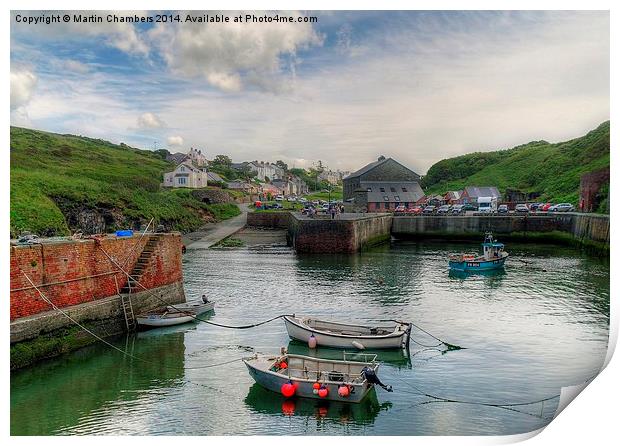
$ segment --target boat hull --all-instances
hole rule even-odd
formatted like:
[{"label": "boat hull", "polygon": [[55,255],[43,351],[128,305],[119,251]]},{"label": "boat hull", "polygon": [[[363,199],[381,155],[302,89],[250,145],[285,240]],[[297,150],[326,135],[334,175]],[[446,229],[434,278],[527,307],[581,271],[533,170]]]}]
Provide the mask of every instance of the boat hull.
[{"label": "boat hull", "polygon": [[304,324],[298,319],[286,315],[284,319],[289,338],[307,343],[313,334],[319,346],[346,349],[393,349],[406,348],[409,342],[409,329],[388,335],[374,336],[364,336],[336,334],[314,329]]},{"label": "boat hull", "polygon": [[194,317],[189,315],[176,317],[163,318],[158,315],[151,315],[147,316],[140,316],[136,317],[136,320],[139,325],[154,327],[164,327],[183,324],[194,320]]},{"label": "boat hull", "polygon": [[[296,388],[294,397],[299,397],[320,400],[336,401],[352,403],[358,403],[362,401],[373,387],[373,385],[367,382],[360,384],[350,384],[352,391],[348,397],[341,397],[338,393],[338,388],[340,384],[332,383],[322,383],[328,390],[327,397],[322,398],[313,392],[313,385],[316,381],[315,380],[291,379]],[[282,385],[289,382],[289,377],[267,370],[262,370],[253,366],[249,360],[243,360],[251,376],[258,384],[271,391],[281,394]]]},{"label": "boat hull", "polygon": [[471,272],[478,271],[486,271],[498,269],[503,268],[506,260],[508,256],[507,255],[502,258],[490,260],[478,260],[476,259],[464,261],[456,261],[450,260],[449,263],[450,268],[454,270],[461,271]]}]

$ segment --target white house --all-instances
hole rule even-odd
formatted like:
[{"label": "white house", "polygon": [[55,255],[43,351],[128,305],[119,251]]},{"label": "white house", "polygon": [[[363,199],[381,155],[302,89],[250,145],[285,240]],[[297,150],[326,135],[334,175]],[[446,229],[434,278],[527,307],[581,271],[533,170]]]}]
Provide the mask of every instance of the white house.
[{"label": "white house", "polygon": [[177,166],[174,171],[170,172],[164,173],[164,181],[163,185],[166,187],[175,187],[198,188],[206,187],[208,184],[208,173],[206,168],[198,168],[194,166],[188,161],[184,161]]},{"label": "white house", "polygon": [[267,177],[269,180],[282,179],[284,175],[284,170],[276,165],[274,164],[254,161],[249,164],[251,170],[256,176],[259,180],[263,180]]}]

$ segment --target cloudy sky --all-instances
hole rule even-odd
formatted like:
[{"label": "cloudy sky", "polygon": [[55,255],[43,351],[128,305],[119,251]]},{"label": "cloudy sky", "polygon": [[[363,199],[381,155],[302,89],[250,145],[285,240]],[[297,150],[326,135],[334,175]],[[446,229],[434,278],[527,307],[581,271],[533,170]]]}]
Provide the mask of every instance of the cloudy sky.
[{"label": "cloudy sky", "polygon": [[[609,118],[609,16],[607,12],[447,12],[286,12],[293,17],[317,16],[317,23],[197,24],[124,24],[107,22],[95,24],[30,25],[16,22],[17,15],[40,16],[40,12],[11,13],[11,124],[56,132],[87,135],[144,148],[167,148],[172,151],[187,151],[192,146],[204,150],[209,158],[222,153],[236,160],[280,160],[306,168],[319,159],[334,169],[354,170],[382,155],[392,156],[422,174],[437,160],[465,153],[506,148],[533,140],[559,141],[581,135]],[[182,21],[187,13],[179,12]]]}]

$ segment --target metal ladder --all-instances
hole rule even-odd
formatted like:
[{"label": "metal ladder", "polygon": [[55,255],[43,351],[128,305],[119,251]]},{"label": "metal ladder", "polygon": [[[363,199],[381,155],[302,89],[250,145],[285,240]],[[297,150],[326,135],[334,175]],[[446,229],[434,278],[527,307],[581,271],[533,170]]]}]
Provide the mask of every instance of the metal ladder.
[{"label": "metal ladder", "polygon": [[131,300],[131,292],[133,287],[129,287],[129,294],[121,294],[118,285],[118,283],[115,276],[115,281],[118,294],[121,300],[121,306],[123,310],[127,331],[131,333],[136,331],[137,326],[135,316],[132,305]]}]

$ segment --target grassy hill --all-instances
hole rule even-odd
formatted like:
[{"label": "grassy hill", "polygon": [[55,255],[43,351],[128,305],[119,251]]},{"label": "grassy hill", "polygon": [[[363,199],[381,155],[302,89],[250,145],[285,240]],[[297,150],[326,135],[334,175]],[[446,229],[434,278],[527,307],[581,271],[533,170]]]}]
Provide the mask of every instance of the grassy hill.
[{"label": "grassy hill", "polygon": [[[459,190],[466,186],[497,186],[503,194],[507,188],[515,189],[525,192],[541,192],[541,199],[557,202],[568,202],[578,205],[580,178],[582,174],[609,166],[610,154],[610,124],[608,120],[586,135],[569,141],[552,144],[545,141],[536,141],[507,150],[488,152],[478,152],[443,160],[433,165],[422,180],[422,185],[427,193],[442,193],[449,190]],[[603,199],[600,210],[605,212],[608,207],[608,187],[602,191],[607,197]]]},{"label": "grassy hill", "polygon": [[148,222],[153,216],[157,224],[163,224],[169,229],[188,231],[198,228],[207,220],[220,219],[240,213],[234,204],[208,205],[196,199],[185,189],[164,190],[160,186],[164,172],[172,170],[172,165],[151,151],[135,149],[123,144],[116,145],[106,141],[79,136],[57,134],[15,127],[11,127],[10,206],[10,224],[12,237],[26,230],[45,236],[66,235],[79,228],[79,219],[93,211],[102,214],[106,221],[106,231]]}]

